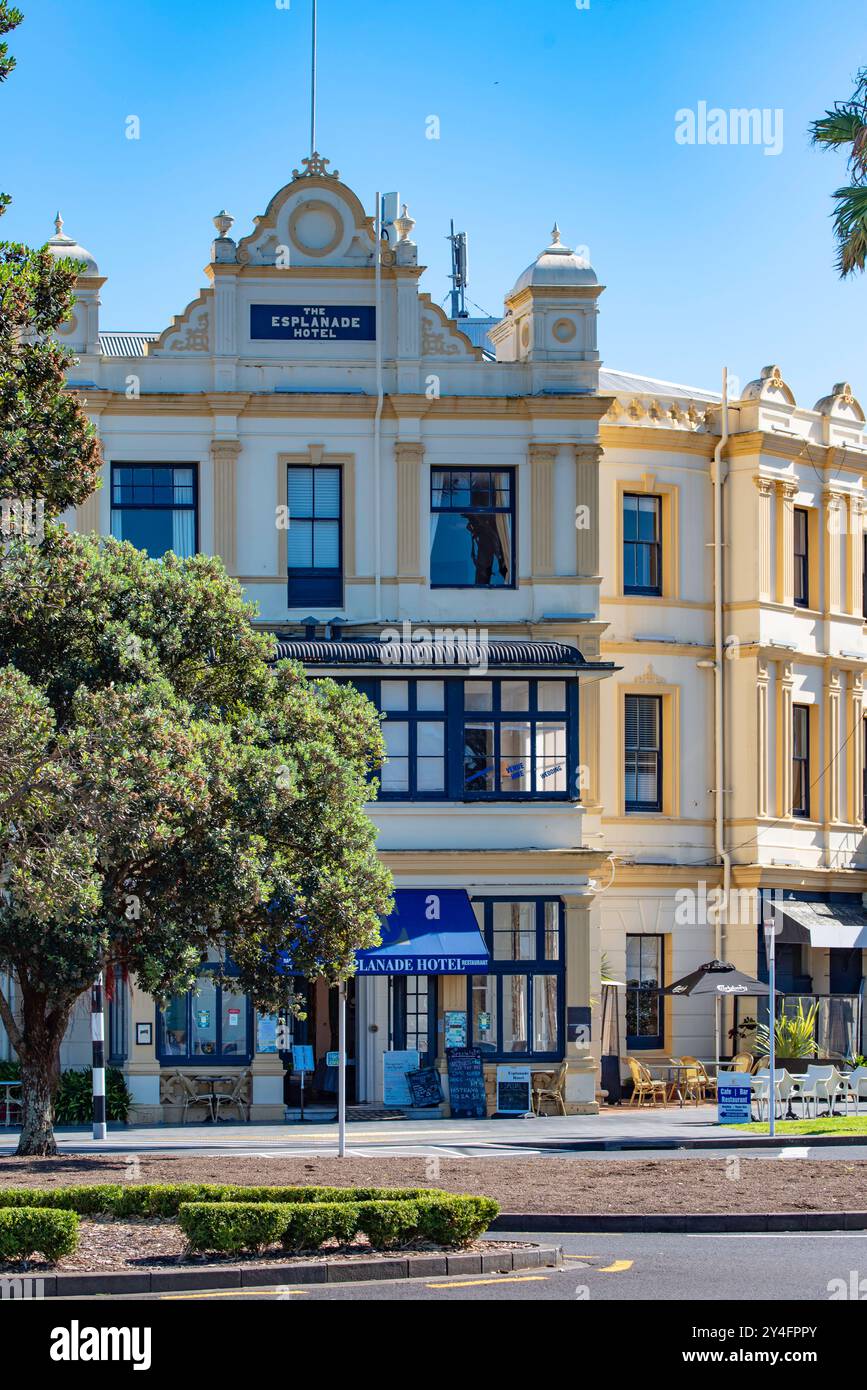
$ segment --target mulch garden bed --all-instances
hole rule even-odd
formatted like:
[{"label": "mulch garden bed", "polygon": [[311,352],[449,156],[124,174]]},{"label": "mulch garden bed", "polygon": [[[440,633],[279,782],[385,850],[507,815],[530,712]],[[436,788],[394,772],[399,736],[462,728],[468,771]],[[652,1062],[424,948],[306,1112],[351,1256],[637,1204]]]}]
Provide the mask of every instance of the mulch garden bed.
[{"label": "mulch garden bed", "polygon": [[[343,1186],[429,1187],[494,1197],[504,1212],[635,1213],[747,1213],[867,1210],[867,1162],[838,1159],[818,1161],[747,1158],[718,1155],[687,1159],[629,1160],[592,1158],[484,1158],[373,1157],[355,1158],[235,1155],[115,1155],[71,1155],[48,1159],[0,1158],[0,1186],[49,1186],[105,1182],[177,1183],[186,1181],[272,1185],[313,1184]],[[135,1223],[135,1240],[147,1243],[146,1223]],[[147,1255],[147,1247],[140,1244],[137,1255]]]}]

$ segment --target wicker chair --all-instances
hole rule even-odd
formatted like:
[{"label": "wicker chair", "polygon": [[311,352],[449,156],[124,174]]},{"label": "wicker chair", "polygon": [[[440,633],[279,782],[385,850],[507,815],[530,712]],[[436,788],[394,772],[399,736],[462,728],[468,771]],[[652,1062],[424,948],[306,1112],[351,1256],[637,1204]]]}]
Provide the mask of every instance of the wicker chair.
[{"label": "wicker chair", "polygon": [[627,1056],[626,1061],[632,1077],[633,1090],[629,1105],[637,1104],[641,1105],[646,1099],[655,1106],[660,1098],[664,1107],[667,1099],[667,1086],[665,1081],[653,1078],[647,1068],[634,1057]]},{"label": "wicker chair", "polygon": [[709,1093],[716,1099],[717,1084],[716,1079],[710,1076],[705,1066],[699,1059],[689,1056],[685,1056],[680,1059],[682,1063],[694,1069],[689,1071],[686,1079],[687,1095],[697,1089],[701,1103],[705,1103]]},{"label": "wicker chair", "polygon": [[751,1053],[742,1052],[735,1055],[732,1059],[727,1069],[732,1071],[748,1073],[752,1071],[755,1063],[755,1057]]},{"label": "wicker chair", "polygon": [[242,1121],[249,1121],[249,1108],[247,1100],[247,1088],[251,1073],[245,1070],[236,1077],[231,1091],[223,1092],[217,1091],[214,1096],[215,1106],[215,1119],[219,1120],[222,1106],[229,1108],[237,1107],[239,1116]]},{"label": "wicker chair", "polygon": [[532,1075],[532,1092],[533,1108],[537,1116],[541,1116],[543,1104],[547,1101],[553,1103],[561,1115],[566,1115],[565,1098],[565,1087],[568,1070],[568,1062],[564,1061],[559,1066],[556,1073],[537,1072]]}]

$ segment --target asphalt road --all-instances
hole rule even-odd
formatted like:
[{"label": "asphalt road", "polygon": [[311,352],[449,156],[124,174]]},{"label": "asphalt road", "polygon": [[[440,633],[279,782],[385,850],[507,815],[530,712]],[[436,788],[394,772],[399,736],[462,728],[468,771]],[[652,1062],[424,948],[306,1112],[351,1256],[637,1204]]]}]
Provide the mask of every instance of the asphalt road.
[{"label": "asphalt road", "polygon": [[[661,1302],[798,1300],[828,1302],[833,1291],[857,1286],[857,1281],[867,1276],[867,1233],[788,1235],[546,1235],[543,1242],[562,1246],[566,1255],[566,1268],[530,1270],[512,1274],[314,1286],[284,1286],[238,1291],[212,1291],[140,1296],[131,1301],[164,1300],[175,1302],[287,1301],[301,1303],[324,1301],[594,1301],[652,1300]],[[504,1239],[527,1240],[527,1235],[500,1233]]]}]

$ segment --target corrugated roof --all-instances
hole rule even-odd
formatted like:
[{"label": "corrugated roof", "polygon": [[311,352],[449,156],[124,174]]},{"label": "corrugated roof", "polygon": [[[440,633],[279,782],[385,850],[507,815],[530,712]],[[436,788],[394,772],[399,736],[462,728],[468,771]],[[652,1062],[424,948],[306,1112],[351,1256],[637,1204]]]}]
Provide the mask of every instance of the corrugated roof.
[{"label": "corrugated roof", "polygon": [[106,331],[99,334],[100,349],[103,356],[116,358],[141,357],[145,355],[144,348],[145,344],[156,340],[160,335],[155,332],[119,331]]},{"label": "corrugated roof", "polygon": [[308,665],[342,666],[429,667],[471,668],[481,666],[480,656],[489,667],[514,667],[524,669],[543,667],[563,669],[613,669],[612,663],[588,663],[578,648],[560,642],[517,639],[494,639],[479,643],[474,640],[389,642],[376,638],[328,640],[320,639],[286,638],[277,642],[277,660],[293,659]]},{"label": "corrugated roof", "polygon": [[721,401],[721,394],[698,388],[644,376],[637,375],[603,367],[600,371],[599,393],[606,395],[624,393],[670,397],[714,403]]}]

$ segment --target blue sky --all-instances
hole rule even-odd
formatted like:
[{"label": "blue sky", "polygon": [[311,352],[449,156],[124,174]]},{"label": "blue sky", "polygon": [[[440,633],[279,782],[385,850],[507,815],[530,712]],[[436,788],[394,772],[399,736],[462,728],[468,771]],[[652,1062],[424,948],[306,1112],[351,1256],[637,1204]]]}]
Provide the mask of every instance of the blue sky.
[{"label": "blue sky", "polygon": [[[372,212],[375,190],[399,189],[415,218],[425,288],[440,302],[446,293],[448,218],[468,232],[472,300],[494,314],[520,271],[546,244],[555,217],[568,243],[587,245],[606,292],[601,301],[600,348],[609,366],[715,388],[723,362],[745,383],[767,362],[779,362],[800,403],[808,406],[845,377],[867,403],[866,280],[840,282],[834,272],[829,193],[844,180],[844,159],[809,147],[809,120],[850,93],[856,68],[867,63],[867,9],[862,0],[788,0],[778,6],[751,0],[593,0],[583,9],[570,0],[320,1],[319,147]],[[15,199],[1,234],[35,243],[48,239],[56,206],[107,276],[101,320],[103,328],[163,328],[203,284],[215,212],[227,206],[242,236],[308,150],[310,0],[154,0],[18,0],[26,21],[10,38],[19,66],[0,91],[0,183]],[[783,109],[783,149],[774,157],[757,145],[677,144],[675,112],[707,107]],[[130,114],[141,118],[141,139],[125,138]],[[439,116],[440,139],[426,139],[426,119]]]}]

